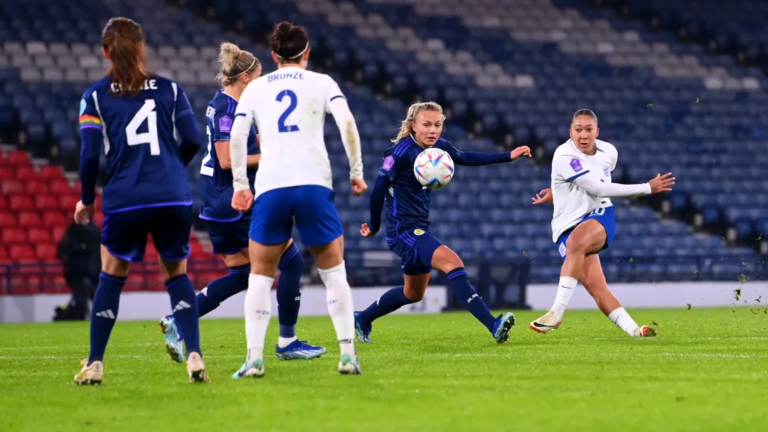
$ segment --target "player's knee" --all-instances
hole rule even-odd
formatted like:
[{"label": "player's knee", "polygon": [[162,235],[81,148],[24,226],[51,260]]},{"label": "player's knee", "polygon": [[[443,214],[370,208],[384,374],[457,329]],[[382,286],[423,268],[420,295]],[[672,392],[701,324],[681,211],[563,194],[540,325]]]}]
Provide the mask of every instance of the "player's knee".
[{"label": "player's knee", "polygon": [[588,245],[588,239],[583,239],[577,236],[572,236],[567,239],[566,243],[566,247],[569,254],[574,253],[580,253],[582,254],[586,252]]},{"label": "player's knee", "polygon": [[426,287],[423,288],[405,287],[404,292],[405,297],[410,301],[415,303],[420,301],[425,297]]}]

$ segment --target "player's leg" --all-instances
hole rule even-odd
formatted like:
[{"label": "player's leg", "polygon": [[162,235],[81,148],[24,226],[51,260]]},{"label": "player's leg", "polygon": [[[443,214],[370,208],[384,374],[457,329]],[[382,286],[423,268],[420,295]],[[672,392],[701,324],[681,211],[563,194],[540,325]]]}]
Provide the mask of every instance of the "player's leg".
[{"label": "player's leg", "polygon": [[288,245],[280,258],[278,269],[280,273],[278,280],[278,286],[276,291],[278,314],[280,328],[278,342],[276,348],[276,354],[279,359],[284,360],[303,359],[307,360],[319,357],[326,352],[325,348],[311,345],[299,340],[296,335],[295,328],[298,318],[300,307],[301,291],[300,293],[301,279],[304,268],[304,261],[299,250],[293,240],[289,240]]},{"label": "player's leg", "polygon": [[[431,255],[431,263],[432,267],[445,273],[448,278],[448,287],[454,294],[461,304],[471,312],[475,318],[483,324],[490,331],[497,343],[502,343],[508,340],[508,333],[515,324],[515,316],[511,313],[507,313],[494,318],[484,301],[479,296],[470,282],[463,262],[454,251],[444,245],[440,244]],[[420,255],[427,255],[431,243],[428,238],[423,247],[419,249]]]},{"label": "player's leg", "polygon": [[351,289],[348,282],[344,260],[344,251],[343,228],[334,202],[335,194],[332,190],[321,186],[302,186],[293,188],[296,221],[303,243],[315,258],[320,276],[325,286],[329,313],[332,319],[341,350],[341,355],[338,371],[343,374],[361,374],[354,345],[355,328],[354,319],[354,307]]},{"label": "player's leg", "polygon": [[207,382],[208,378],[205,369],[200,344],[199,321],[199,313],[195,290],[187,274],[187,259],[190,253],[189,240],[191,229],[191,207],[185,206],[156,207],[150,230],[160,257],[160,271],[170,298],[173,316],[180,333],[184,335],[184,342],[186,349],[186,359],[190,382]]},{"label": "player's leg", "polygon": [[429,281],[431,273],[429,268],[425,269],[419,269],[407,268],[404,277],[404,286],[395,287],[387,291],[366,309],[360,312],[355,312],[355,329],[360,342],[371,342],[370,336],[373,321],[397,310],[403,306],[421,301],[425,294]]},{"label": "player's leg", "polygon": [[656,335],[655,330],[647,326],[638,326],[628,313],[621,305],[619,301],[609,289],[604,275],[602,269],[599,257],[596,253],[585,257],[584,276],[580,281],[585,288],[593,298],[602,312],[618,327],[631,336],[636,337],[651,337]]},{"label": "player's leg", "polygon": [[233,374],[232,379],[248,377],[262,377],[265,372],[263,357],[265,338],[271,316],[271,290],[280,259],[291,238],[292,224],[292,205],[290,201],[290,188],[270,190],[258,196],[254,203],[253,213],[259,216],[252,218],[249,235],[249,254],[251,266],[244,306],[247,347],[247,356],[245,362],[238,371]]},{"label": "player's leg", "polygon": [[543,333],[556,329],[560,326],[565,311],[575,291],[579,279],[583,277],[584,261],[587,254],[596,254],[605,247],[608,238],[605,227],[598,220],[588,219],[579,224],[565,239],[561,239],[561,255],[564,254],[564,263],[562,267],[556,297],[552,307],[545,315],[532,322],[529,327],[536,332]]},{"label": "player's leg", "polygon": [[[101,252],[102,270],[92,304],[90,328],[90,351],[88,359],[84,362],[82,370],[74,377],[75,381],[78,385],[89,384],[97,385],[101,383],[103,378],[103,360],[105,351],[118,314],[121,291],[126,281],[131,263],[125,259],[117,257],[110,253],[106,246],[102,245]],[[105,224],[106,229],[106,220],[110,217],[105,217]]]}]

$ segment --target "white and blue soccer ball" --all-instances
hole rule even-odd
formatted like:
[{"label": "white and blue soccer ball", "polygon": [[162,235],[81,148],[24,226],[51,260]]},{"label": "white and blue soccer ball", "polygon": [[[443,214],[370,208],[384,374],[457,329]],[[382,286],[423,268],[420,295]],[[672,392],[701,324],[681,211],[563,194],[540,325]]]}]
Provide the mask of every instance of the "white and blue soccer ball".
[{"label": "white and blue soccer ball", "polygon": [[454,164],[452,159],[448,153],[438,148],[428,148],[417,156],[414,163],[414,173],[416,178],[424,187],[432,189],[438,189],[447,185],[452,179],[454,172]]}]

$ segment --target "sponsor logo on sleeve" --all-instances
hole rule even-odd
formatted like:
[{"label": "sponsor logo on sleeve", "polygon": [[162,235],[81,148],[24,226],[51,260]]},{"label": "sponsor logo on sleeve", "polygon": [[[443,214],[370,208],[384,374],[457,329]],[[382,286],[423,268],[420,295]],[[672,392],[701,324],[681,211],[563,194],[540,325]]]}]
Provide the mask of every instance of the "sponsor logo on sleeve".
[{"label": "sponsor logo on sleeve", "polygon": [[385,158],[382,166],[383,170],[388,171],[392,168],[395,162],[395,159],[390,155]]},{"label": "sponsor logo on sleeve", "polygon": [[224,116],[220,118],[218,123],[219,127],[221,133],[229,133],[231,132],[232,122],[231,118],[227,116]]},{"label": "sponsor logo on sleeve", "polygon": [[570,165],[574,172],[577,173],[583,170],[584,169],[582,165],[580,160],[576,158],[573,158],[570,163]]}]

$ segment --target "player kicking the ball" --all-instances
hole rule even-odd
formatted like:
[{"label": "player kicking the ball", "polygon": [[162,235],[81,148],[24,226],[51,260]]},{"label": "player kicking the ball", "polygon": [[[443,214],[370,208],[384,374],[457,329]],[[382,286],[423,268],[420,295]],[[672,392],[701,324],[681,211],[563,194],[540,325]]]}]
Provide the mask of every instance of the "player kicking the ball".
[{"label": "player kicking the ball", "polygon": [[598,255],[599,251],[608,248],[616,232],[614,208],[609,198],[624,198],[670,191],[676,179],[670,174],[660,175],[645,184],[627,185],[611,183],[611,173],[616,166],[618,155],[616,148],[609,143],[597,140],[599,132],[597,117],[591,110],[581,109],[573,115],[570,130],[571,139],[559,147],[555,152],[552,163],[552,187],[541,191],[533,200],[534,204],[554,203],[554,213],[552,222],[553,238],[564,261],[555,301],[552,307],[546,314],[530,324],[532,330],[542,334],[560,327],[565,311],[579,282],[583,284],[605,315],[620,328],[633,337],[655,337],[655,330],[647,326],[639,327],[608,288]]},{"label": "player kicking the ball", "polygon": [[488,308],[472,286],[460,257],[430,233],[429,209],[431,190],[423,186],[414,175],[414,161],[425,149],[433,147],[447,152],[457,165],[480,166],[513,161],[520,157],[531,156],[529,147],[520,147],[509,153],[491,153],[462,152],[440,137],[445,117],[441,106],[433,101],[411,105],[393,146],[388,149],[371,195],[370,206],[371,215],[369,223],[362,224],[361,235],[368,237],[374,236],[380,230],[382,209],[386,203],[387,231],[387,242],[391,250],[401,258],[404,275],[404,286],[395,287],[384,294],[364,311],[355,313],[356,333],[360,342],[370,342],[373,321],[406,305],[423,300],[433,268],[447,274],[448,286],[458,299],[487,329],[499,344],[508,340],[508,333],[515,323],[515,317],[511,312],[493,318]]}]

